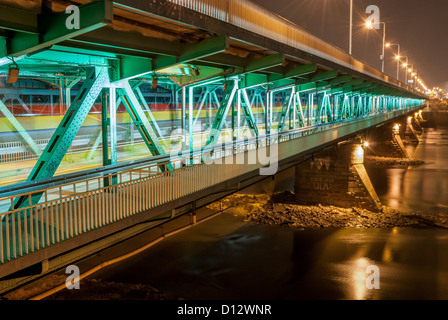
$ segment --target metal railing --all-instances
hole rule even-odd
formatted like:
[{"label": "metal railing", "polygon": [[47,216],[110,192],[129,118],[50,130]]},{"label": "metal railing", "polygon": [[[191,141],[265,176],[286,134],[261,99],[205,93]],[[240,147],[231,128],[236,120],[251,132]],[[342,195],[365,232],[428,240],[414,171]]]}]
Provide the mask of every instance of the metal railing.
[{"label": "metal railing", "polygon": [[[0,216],[1,225],[0,232],[0,264],[4,263],[79,235],[154,208],[248,173],[263,168],[262,164],[252,164],[227,166],[216,163],[203,164],[205,154],[212,154],[212,159],[219,159],[289,141],[319,132],[367,120],[369,124],[374,115],[367,115],[355,119],[351,119],[294,130],[282,133],[250,138],[210,148],[200,148],[190,151],[188,155],[178,154],[166,155],[129,163],[119,164],[87,172],[58,177],[34,185],[29,183],[8,190],[1,188],[0,207],[7,208]],[[27,207],[15,208],[15,199],[24,197]],[[32,198],[37,194],[42,194],[40,202],[33,205]],[[167,171],[168,164],[172,165],[175,170]]]}]

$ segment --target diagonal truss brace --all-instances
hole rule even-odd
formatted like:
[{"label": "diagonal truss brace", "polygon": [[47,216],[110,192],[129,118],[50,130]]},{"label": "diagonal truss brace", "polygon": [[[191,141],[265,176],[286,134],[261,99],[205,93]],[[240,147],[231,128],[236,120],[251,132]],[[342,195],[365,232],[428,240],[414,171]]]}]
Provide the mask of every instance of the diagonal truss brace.
[{"label": "diagonal truss brace", "polygon": [[35,142],[32,138],[23,127],[20,123],[9,110],[1,100],[0,101],[0,112],[3,113],[8,120],[15,129],[21,136],[30,148],[31,152],[35,154],[35,155],[39,155],[43,152],[42,151]]},{"label": "diagonal truss brace", "polygon": [[259,135],[259,133],[255,119],[254,115],[252,111],[252,105],[247,94],[247,90],[243,89],[239,91],[243,94],[244,101],[241,105],[246,121],[247,124],[251,132],[254,137]]},{"label": "diagonal truss brace", "polygon": [[206,142],[205,147],[212,146],[216,145],[218,141],[226,118],[235,96],[238,89],[238,82],[239,81],[235,80],[233,86],[228,87],[222,100],[216,116],[213,123],[210,133],[210,135]]},{"label": "diagonal truss brace", "polygon": [[[30,174],[27,180],[29,182],[53,177],[87,116],[89,112],[105,86],[109,84],[109,77],[107,68],[99,67],[88,69],[88,75],[78,94],[65,115]],[[16,200],[15,209],[24,205],[28,205],[26,197],[21,197]],[[31,201],[33,205],[38,203],[43,193],[38,193],[33,195]]]},{"label": "diagonal truss brace", "polygon": [[279,122],[278,128],[278,132],[283,132],[286,124],[286,121],[290,113],[291,107],[294,103],[295,95],[295,88],[293,87],[290,95],[287,95],[285,101],[284,101],[282,110],[280,114],[278,124]]},{"label": "diagonal truss brace", "polygon": [[[159,140],[155,131],[148,119],[135,94],[127,80],[121,82],[122,88],[117,89],[117,93],[121,95],[124,104],[131,117],[132,120],[136,126],[153,156],[164,155],[165,151]],[[170,163],[167,167],[170,171],[174,169]]]}]

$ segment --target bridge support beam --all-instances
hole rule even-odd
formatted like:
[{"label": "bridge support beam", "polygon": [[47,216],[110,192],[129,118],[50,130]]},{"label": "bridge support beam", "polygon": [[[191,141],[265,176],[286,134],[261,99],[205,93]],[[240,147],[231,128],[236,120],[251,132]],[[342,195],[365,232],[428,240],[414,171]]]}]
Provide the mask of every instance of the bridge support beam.
[{"label": "bridge support beam", "polygon": [[382,212],[382,205],[372,185],[369,177],[364,166],[364,148],[360,140],[353,142],[349,142],[339,145],[315,155],[310,159],[296,166],[295,185],[295,193],[297,202],[307,204],[313,204],[332,205],[347,208],[357,207],[370,210],[376,212]]}]

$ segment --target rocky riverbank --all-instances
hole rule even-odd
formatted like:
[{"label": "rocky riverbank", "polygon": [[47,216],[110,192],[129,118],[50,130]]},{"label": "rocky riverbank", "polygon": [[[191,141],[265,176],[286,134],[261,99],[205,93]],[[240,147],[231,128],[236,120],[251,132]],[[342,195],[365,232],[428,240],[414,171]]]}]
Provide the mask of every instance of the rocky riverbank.
[{"label": "rocky riverbank", "polygon": [[414,166],[414,167],[423,165],[426,163],[423,161],[418,160],[414,159],[396,158],[383,157],[373,156],[366,156],[365,159],[365,163],[368,164],[378,166],[388,166],[386,167],[395,166],[404,166],[408,167],[410,166]]},{"label": "rocky riverbank", "polygon": [[402,212],[385,207],[383,209],[383,213],[375,213],[370,211],[357,208],[348,209],[331,206],[306,206],[295,203],[294,194],[288,193],[280,193],[271,197],[264,195],[259,196],[247,195],[233,195],[223,200],[223,207],[233,206],[233,208],[230,212],[236,215],[243,215],[247,221],[254,223],[262,224],[283,226],[301,230],[310,229],[333,228],[384,228],[407,227],[448,228],[448,216],[444,215],[433,215],[418,213],[410,213]]}]

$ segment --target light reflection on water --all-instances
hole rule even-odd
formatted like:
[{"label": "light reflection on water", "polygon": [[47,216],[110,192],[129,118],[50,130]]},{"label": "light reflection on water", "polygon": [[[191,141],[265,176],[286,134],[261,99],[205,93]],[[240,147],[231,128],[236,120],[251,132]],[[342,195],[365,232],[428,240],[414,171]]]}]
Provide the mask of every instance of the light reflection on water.
[{"label": "light reflection on water", "polygon": [[368,172],[373,185],[383,204],[392,208],[411,212],[440,213],[448,213],[448,128],[442,129],[429,129],[423,134],[421,143],[416,147],[407,147],[411,157],[417,160],[425,161],[425,165],[407,168],[378,168],[366,164],[366,168]]},{"label": "light reflection on water", "polygon": [[[243,222],[243,218],[230,215],[221,216],[175,236],[139,256],[127,261],[125,267],[100,271],[95,277],[126,283],[147,283],[172,296],[190,299],[307,299],[348,299],[352,300],[383,299],[448,299],[448,231],[441,229],[396,228],[390,229],[330,229],[298,231],[289,228],[250,224]],[[421,211],[431,213],[448,212],[448,171],[445,164],[448,154],[448,130],[430,130],[420,145],[411,152],[412,157],[427,162],[424,166],[413,168],[368,168],[373,183],[383,204],[402,210]],[[380,290],[369,290],[366,285],[366,268],[371,265],[379,266],[381,286]],[[292,172],[281,175],[279,179],[289,190],[293,185]],[[252,188],[253,193],[276,187],[271,182]]]}]

